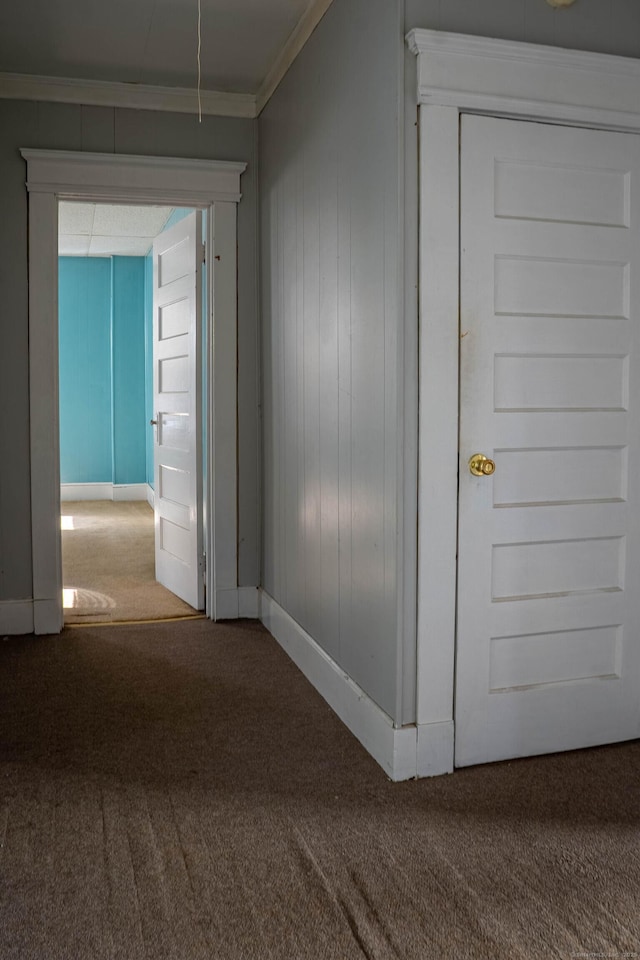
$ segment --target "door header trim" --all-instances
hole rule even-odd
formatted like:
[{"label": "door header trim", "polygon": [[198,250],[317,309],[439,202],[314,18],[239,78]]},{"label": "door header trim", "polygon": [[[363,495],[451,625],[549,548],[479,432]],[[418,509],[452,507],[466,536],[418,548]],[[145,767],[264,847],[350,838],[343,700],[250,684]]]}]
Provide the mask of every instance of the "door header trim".
[{"label": "door header trim", "polygon": [[459,111],[479,112],[499,116],[514,116],[625,131],[640,131],[640,102],[637,95],[640,82],[640,61],[631,58],[415,28],[407,36],[407,44],[418,59],[417,103],[456,107]]},{"label": "door header trim", "polygon": [[55,151],[21,148],[20,153],[27,162],[27,188],[30,193],[52,193],[68,199],[123,201],[131,202],[132,195],[141,200],[166,202],[168,196],[178,205],[199,207],[222,201],[237,202],[241,199],[240,178],[248,165],[243,162],[216,161],[161,157],[156,158],[134,155],[120,155],[66,151]]}]

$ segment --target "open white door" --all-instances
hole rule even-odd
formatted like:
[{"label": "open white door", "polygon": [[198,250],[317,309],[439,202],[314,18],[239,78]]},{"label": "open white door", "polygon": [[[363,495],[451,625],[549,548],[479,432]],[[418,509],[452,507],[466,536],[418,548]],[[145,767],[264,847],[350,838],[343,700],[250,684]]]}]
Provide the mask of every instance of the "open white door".
[{"label": "open white door", "polygon": [[201,212],[194,212],[160,235],[153,244],[154,305],[153,340],[154,402],[155,563],[157,580],[197,610],[204,608],[203,514],[202,507],[202,428],[201,375],[202,300],[201,267],[203,256]]},{"label": "open white door", "polygon": [[[462,118],[461,231],[461,374],[459,563],[456,692],[456,765],[462,765],[569,749],[639,737],[640,729],[640,427],[640,142],[639,136],[470,116]],[[496,466],[473,476],[468,461],[473,454],[483,454]]]}]

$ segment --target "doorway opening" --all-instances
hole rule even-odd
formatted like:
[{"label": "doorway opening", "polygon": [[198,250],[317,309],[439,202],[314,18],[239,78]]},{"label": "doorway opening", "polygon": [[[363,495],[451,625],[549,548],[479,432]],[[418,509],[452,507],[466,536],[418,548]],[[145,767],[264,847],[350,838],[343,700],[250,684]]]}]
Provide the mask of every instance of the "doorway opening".
[{"label": "doorway opening", "polygon": [[238,585],[237,456],[237,206],[241,198],[240,179],[247,163],[240,162],[24,149],[19,150],[26,162],[28,199],[30,444],[31,474],[32,627],[35,634],[57,634],[63,626],[60,511],[58,321],[58,204],[60,200],[186,206],[207,211],[207,246],[210,252],[207,286],[206,420],[208,468],[203,500],[207,518],[205,549],[206,616],[216,619],[239,617],[241,592]]},{"label": "doorway opening", "polygon": [[[158,249],[184,242],[184,231],[171,229],[191,215],[195,223],[194,209],[185,207],[60,201],[58,212],[58,316],[61,534],[62,538],[63,612],[65,624],[135,621],[203,616],[193,590],[184,599],[175,578],[157,572],[163,518],[156,519],[158,383],[153,381],[158,361]],[[203,479],[206,460],[204,392],[207,331],[205,266],[190,278],[198,284],[199,303],[190,305],[201,329],[193,344],[197,351],[186,395],[193,394],[199,410],[198,481],[194,487],[196,503],[190,504],[197,522],[203,520]],[[168,299],[174,318],[172,337],[180,333],[174,323],[184,305],[183,284],[173,282]],[[207,229],[205,212],[197,248],[204,244]],[[190,267],[185,261],[176,272],[184,277]],[[173,539],[184,530],[179,516]],[[180,554],[181,542],[168,545]],[[172,498],[176,496],[175,471]]]}]

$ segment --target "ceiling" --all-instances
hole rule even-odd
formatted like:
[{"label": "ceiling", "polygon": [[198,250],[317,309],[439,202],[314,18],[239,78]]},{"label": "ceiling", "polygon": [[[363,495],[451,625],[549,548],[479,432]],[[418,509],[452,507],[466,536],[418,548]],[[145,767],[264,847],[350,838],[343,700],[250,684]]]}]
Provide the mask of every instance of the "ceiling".
[{"label": "ceiling", "polygon": [[59,202],[59,243],[58,252],[60,256],[85,256],[104,257],[112,255],[133,256],[145,256],[149,250],[154,238],[161,232],[173,210],[172,207],[93,204],[70,202]]},{"label": "ceiling", "polygon": [[[198,0],[18,0],[0,2],[0,72],[189,88],[196,84]],[[297,26],[318,0],[201,0],[202,34],[201,57],[203,90],[256,94]]]}]

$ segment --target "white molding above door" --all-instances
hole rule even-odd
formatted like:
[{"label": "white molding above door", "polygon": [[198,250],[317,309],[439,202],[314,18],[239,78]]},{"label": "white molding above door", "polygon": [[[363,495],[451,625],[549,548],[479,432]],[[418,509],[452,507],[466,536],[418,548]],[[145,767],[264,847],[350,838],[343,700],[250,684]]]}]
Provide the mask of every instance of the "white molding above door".
[{"label": "white molding above door", "polygon": [[[460,329],[459,322],[459,114],[466,112],[633,132],[640,131],[640,62],[627,58],[417,29],[407,36],[408,45],[418,59],[417,103],[420,107],[420,162],[419,437],[417,702],[418,731],[432,724],[443,730],[453,730],[456,589],[458,440],[458,365]],[[432,775],[453,770],[453,736],[447,735],[435,745],[425,736],[422,754],[422,772]]]},{"label": "white molding above door", "polygon": [[630,58],[538,45],[417,29],[407,35],[408,48],[418,57],[417,94],[419,104],[449,106],[459,111],[544,119],[563,123],[624,130],[640,130],[640,112],[638,108],[638,88],[640,84],[640,62]]},{"label": "white molding above door", "polygon": [[22,149],[21,154],[27,162],[27,187],[30,193],[53,193],[68,200],[79,199],[85,200],[89,194],[95,202],[101,200],[131,202],[132,195],[143,201],[163,203],[169,194],[183,206],[206,206],[216,201],[238,202],[241,198],[240,177],[246,168],[245,162],[197,160],[163,157],[153,158],[134,155]]},{"label": "white molding above door", "polygon": [[[207,358],[208,459],[217,469],[209,469],[206,510],[209,519],[207,551],[209,558],[207,613],[216,619],[216,584],[237,590],[237,515],[234,506],[237,498],[237,458],[228,454],[236,436],[237,404],[236,333],[237,329],[236,274],[236,205],[240,198],[240,177],[247,164],[225,162],[23,149],[21,153],[27,163],[27,188],[29,192],[29,355],[30,397],[31,503],[34,631],[39,634],[58,633],[63,625],[62,604],[58,384],[58,200],[147,202],[207,208],[207,247],[212,268],[208,270],[208,341],[211,346]],[[225,396],[227,403],[213,403],[214,384],[217,393]],[[225,296],[215,292],[214,275]]]}]

